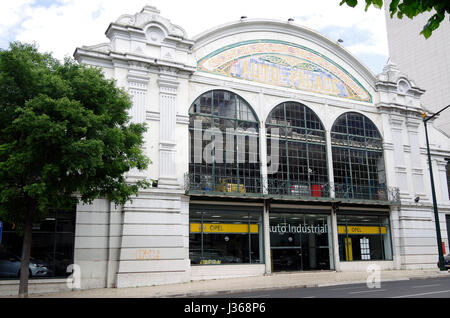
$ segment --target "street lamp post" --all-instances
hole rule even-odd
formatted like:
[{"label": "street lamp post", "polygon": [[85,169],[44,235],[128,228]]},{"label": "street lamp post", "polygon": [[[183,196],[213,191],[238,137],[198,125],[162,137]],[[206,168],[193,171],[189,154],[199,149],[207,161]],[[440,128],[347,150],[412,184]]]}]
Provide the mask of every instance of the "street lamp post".
[{"label": "street lamp post", "polygon": [[427,147],[428,160],[430,176],[431,187],[433,204],[435,220],[437,239],[439,259],[439,267],[441,271],[446,271],[445,264],[441,236],[437,203],[432,168],[432,164],[430,151],[428,135],[427,128],[427,121],[433,118],[440,113],[446,109],[450,107],[450,104],[436,113],[429,117],[428,118],[426,113],[422,114],[424,124],[425,132]]}]

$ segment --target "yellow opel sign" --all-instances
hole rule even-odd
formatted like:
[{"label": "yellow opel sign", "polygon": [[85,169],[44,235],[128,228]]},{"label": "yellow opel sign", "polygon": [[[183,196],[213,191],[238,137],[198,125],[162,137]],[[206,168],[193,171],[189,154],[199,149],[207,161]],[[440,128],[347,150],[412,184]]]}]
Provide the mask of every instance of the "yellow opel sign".
[{"label": "yellow opel sign", "polygon": [[[203,223],[203,233],[233,233],[248,234],[249,232],[254,234],[258,233],[258,224],[250,224],[250,232],[248,224],[226,224],[222,223],[218,224],[210,223]],[[202,231],[201,223],[190,223],[190,233],[201,233]]]},{"label": "yellow opel sign", "polygon": [[366,234],[386,234],[387,230],[385,226],[380,226],[382,227],[376,226],[353,226],[349,225],[347,226],[338,226],[338,234],[347,234],[351,235]]}]

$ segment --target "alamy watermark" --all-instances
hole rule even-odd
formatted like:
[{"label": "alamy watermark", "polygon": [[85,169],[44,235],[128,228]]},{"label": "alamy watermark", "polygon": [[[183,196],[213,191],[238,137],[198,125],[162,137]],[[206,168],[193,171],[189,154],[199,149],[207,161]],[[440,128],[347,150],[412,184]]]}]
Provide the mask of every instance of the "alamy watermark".
[{"label": "alamy watermark", "polygon": [[75,289],[81,289],[81,268],[79,265],[75,264],[70,264],[67,268],[66,273],[72,273],[68,277],[66,281],[66,284],[68,288],[72,290]]},{"label": "alamy watermark", "polygon": [[[193,132],[191,132],[193,139],[193,144],[191,150],[193,153],[193,163],[205,163],[209,164],[216,163],[259,163],[258,152],[258,132],[256,128],[252,127],[248,127],[244,129],[240,128],[226,128],[224,132],[217,127],[212,127],[207,129],[203,129],[203,120],[194,120]],[[279,138],[271,138],[270,147],[270,154],[267,155],[267,173],[272,174],[278,172],[279,166]],[[273,136],[279,136],[280,132],[279,128],[274,127],[270,129]],[[204,146],[205,141],[209,143]]]},{"label": "alamy watermark", "polygon": [[366,270],[369,274],[366,281],[367,287],[372,289],[375,288],[381,288],[381,269],[379,265],[373,264],[369,264],[371,265],[368,265]]}]

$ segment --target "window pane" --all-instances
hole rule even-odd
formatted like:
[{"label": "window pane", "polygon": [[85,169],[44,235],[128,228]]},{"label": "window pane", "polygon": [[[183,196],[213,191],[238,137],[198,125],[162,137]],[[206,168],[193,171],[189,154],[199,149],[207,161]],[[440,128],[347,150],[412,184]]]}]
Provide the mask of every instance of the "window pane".
[{"label": "window pane", "polygon": [[280,213],[276,212],[271,212],[269,217],[270,221],[270,230],[271,252],[274,271],[287,270],[330,269],[329,226],[329,219],[328,215],[312,214]]},{"label": "window pane", "polygon": [[[190,110],[190,121],[189,128],[191,141],[190,146],[189,189],[214,192],[261,193],[261,174],[259,162],[259,125],[249,105],[241,98],[234,93],[222,90],[214,90],[199,97]],[[210,103],[213,111],[200,115],[195,111],[196,103]]]},{"label": "window pane", "polygon": [[346,215],[338,215],[337,219],[338,223],[338,236],[340,261],[347,261],[374,260],[392,260],[391,238],[390,233],[389,218],[384,216]]},{"label": "window pane", "polygon": [[[63,211],[58,211],[50,210],[47,217],[40,223],[33,224],[32,233],[32,239],[30,267],[31,278],[58,277],[64,277],[70,275],[66,271],[68,265],[73,264],[73,255],[75,231],[75,210]],[[22,249],[23,236],[19,236],[14,225],[4,223],[4,226],[0,248],[0,277],[5,278],[17,278],[20,267],[20,260]]]},{"label": "window pane", "polygon": [[329,196],[328,173],[324,127],[315,113],[303,104],[292,102],[287,102],[279,105],[272,110],[267,119],[266,131],[267,137],[267,150],[271,160],[268,165],[273,165],[273,160],[278,164],[277,169],[271,169],[268,173],[268,190],[270,194],[289,195],[303,197],[314,197]]},{"label": "window pane", "polygon": [[236,212],[231,210],[226,212],[220,211],[215,212],[192,209],[190,213],[190,254],[191,264],[214,265],[237,263],[262,263],[262,237],[261,233],[262,219],[261,213],[257,212]]},{"label": "window pane", "polygon": [[331,133],[332,152],[336,198],[350,198],[376,200],[387,200],[386,183],[382,143],[382,138],[375,126],[368,118],[360,114],[350,112],[342,115],[336,120],[332,128]]}]

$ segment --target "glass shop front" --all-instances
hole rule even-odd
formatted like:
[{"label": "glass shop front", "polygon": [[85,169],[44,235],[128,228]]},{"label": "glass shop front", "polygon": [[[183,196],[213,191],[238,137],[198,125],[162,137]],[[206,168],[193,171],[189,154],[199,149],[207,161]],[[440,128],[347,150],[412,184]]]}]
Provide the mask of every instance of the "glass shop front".
[{"label": "glass shop front", "polygon": [[217,265],[240,264],[260,264],[264,263],[263,256],[264,254],[263,249],[262,208],[227,206],[200,206],[190,205],[189,253],[190,259],[192,265]]},{"label": "glass shop front", "polygon": [[271,260],[273,272],[282,271],[323,270],[333,269],[333,257],[330,245],[332,235],[331,232],[331,218],[329,214],[321,213],[302,213],[276,212],[270,211],[270,224]]},{"label": "glass shop front", "polygon": [[393,258],[389,217],[387,213],[382,213],[371,215],[364,213],[347,213],[337,214],[338,232],[339,252],[340,262],[346,262],[355,261],[392,260]]}]

